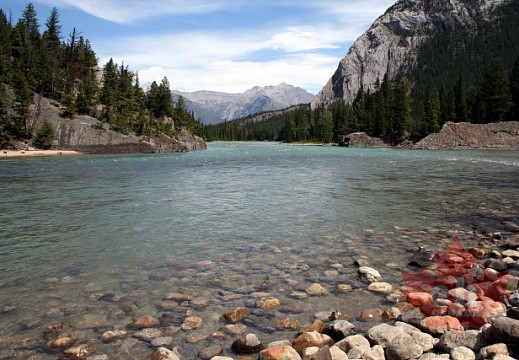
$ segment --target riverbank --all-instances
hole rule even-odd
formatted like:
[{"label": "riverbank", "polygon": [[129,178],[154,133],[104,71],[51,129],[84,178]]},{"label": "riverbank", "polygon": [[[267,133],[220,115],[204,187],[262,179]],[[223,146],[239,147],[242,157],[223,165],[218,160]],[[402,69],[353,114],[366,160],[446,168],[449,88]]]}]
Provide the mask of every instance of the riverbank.
[{"label": "riverbank", "polygon": [[24,158],[45,157],[67,156],[76,155],[83,155],[83,153],[77,151],[63,150],[2,150],[0,153],[0,159]]}]

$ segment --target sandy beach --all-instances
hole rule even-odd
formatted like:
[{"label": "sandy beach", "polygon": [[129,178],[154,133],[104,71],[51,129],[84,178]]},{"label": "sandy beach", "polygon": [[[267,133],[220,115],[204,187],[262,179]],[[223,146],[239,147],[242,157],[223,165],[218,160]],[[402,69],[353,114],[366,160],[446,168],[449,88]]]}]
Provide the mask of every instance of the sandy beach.
[{"label": "sandy beach", "polygon": [[0,159],[24,158],[39,157],[58,156],[81,155],[82,153],[76,151],[56,150],[28,150],[24,151],[16,150],[0,150]]}]

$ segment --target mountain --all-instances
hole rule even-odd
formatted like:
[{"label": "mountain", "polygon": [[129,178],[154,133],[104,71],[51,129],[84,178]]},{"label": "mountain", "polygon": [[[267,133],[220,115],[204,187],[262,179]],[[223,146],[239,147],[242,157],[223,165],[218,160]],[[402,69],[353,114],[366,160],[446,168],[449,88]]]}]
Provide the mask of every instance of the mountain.
[{"label": "mountain", "polygon": [[309,103],[313,100],[314,96],[303,89],[282,83],[276,86],[255,87],[244,92],[245,93],[234,94],[208,91],[186,92],[172,91],[176,101],[181,95],[184,98],[187,110],[194,112],[196,118],[200,119],[205,124],[216,124],[228,120],[232,120],[267,111],[271,111],[283,109],[295,105]]},{"label": "mountain", "polygon": [[407,75],[412,85],[415,94],[423,95],[428,86],[443,87],[450,88],[460,75],[464,75],[470,85],[477,83],[482,77],[482,72],[489,60],[499,56],[509,70],[519,53],[519,0],[400,0],[375,21],[369,29],[357,39],[328,82],[312,101],[313,109],[322,104],[329,104],[340,98],[350,104],[355,98],[360,89],[374,91],[378,78],[381,82],[386,73],[390,80],[401,74]]}]

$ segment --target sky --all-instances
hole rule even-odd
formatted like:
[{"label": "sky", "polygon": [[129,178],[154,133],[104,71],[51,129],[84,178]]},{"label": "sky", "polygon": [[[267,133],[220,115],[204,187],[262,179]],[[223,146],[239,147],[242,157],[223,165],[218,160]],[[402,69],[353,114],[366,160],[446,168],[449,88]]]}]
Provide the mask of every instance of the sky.
[{"label": "sky", "polygon": [[[119,64],[123,63],[139,73],[141,84],[160,80],[166,75],[173,89],[184,91],[208,90],[237,93],[256,86],[276,85],[282,82],[301,87],[315,94],[325,85],[352,44],[395,0],[159,0],[33,0],[42,30],[52,8],[56,7],[59,11],[63,37],[67,38],[74,26],[90,41],[102,67],[111,57]],[[26,3],[20,0],[1,0],[0,7],[16,21],[21,15]]]}]

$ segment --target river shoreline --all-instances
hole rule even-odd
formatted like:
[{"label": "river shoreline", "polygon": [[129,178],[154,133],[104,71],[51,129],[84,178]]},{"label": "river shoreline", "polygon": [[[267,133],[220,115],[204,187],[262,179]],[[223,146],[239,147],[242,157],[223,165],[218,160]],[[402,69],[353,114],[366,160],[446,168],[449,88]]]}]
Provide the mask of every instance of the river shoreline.
[{"label": "river shoreline", "polygon": [[75,151],[65,150],[2,150],[0,153],[0,160],[5,159],[10,159],[44,157],[72,156],[75,155],[84,155],[83,153]]}]

